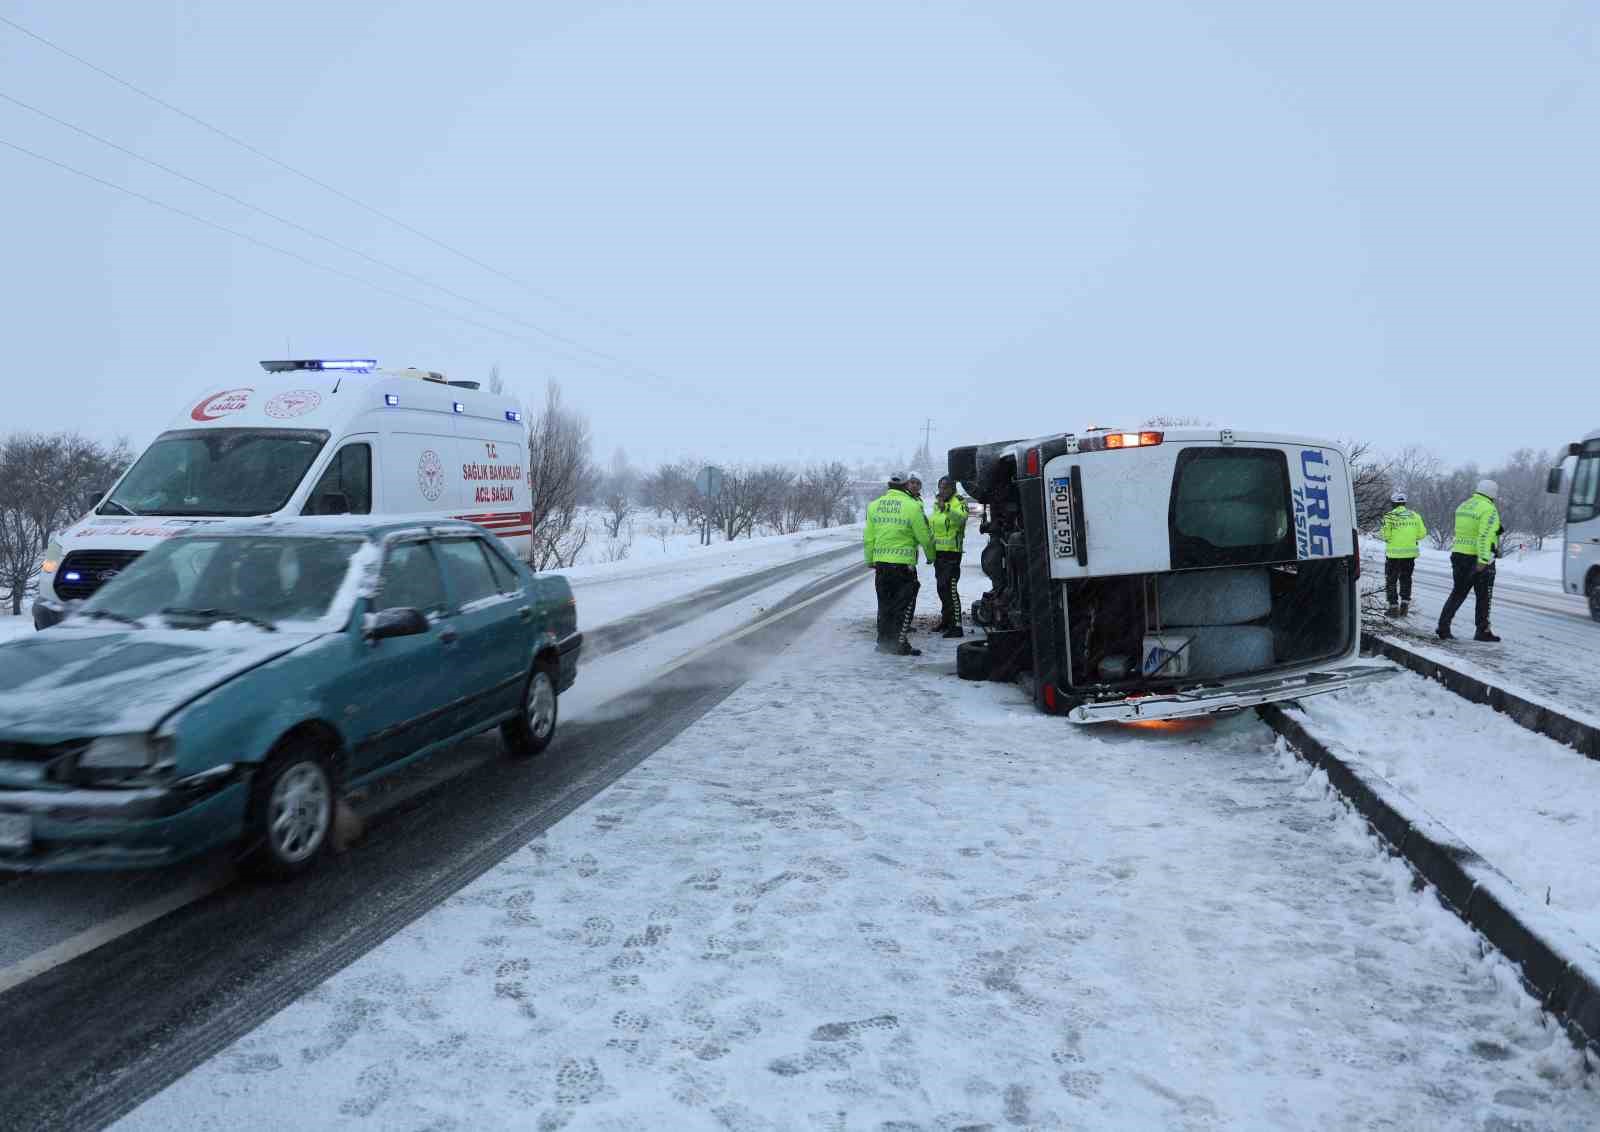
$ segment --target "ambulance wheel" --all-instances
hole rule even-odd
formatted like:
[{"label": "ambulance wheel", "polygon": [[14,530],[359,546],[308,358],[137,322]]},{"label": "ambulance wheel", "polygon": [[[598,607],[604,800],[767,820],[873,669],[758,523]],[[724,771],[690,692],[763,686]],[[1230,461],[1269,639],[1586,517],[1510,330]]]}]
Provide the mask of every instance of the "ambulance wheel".
[{"label": "ambulance wheel", "polygon": [[958,645],[956,650],[957,674],[961,679],[972,681],[984,681],[989,680],[991,669],[989,645],[987,640],[968,640]]}]

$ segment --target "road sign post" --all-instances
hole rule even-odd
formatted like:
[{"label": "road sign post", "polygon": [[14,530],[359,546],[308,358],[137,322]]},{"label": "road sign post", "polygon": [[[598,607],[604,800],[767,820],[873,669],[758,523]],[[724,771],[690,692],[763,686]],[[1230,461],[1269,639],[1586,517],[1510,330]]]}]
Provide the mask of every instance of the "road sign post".
[{"label": "road sign post", "polygon": [[724,475],[722,470],[714,466],[706,466],[696,475],[695,484],[696,490],[704,502],[702,509],[702,520],[701,545],[710,545],[710,528],[711,506],[720,496],[722,492]]}]

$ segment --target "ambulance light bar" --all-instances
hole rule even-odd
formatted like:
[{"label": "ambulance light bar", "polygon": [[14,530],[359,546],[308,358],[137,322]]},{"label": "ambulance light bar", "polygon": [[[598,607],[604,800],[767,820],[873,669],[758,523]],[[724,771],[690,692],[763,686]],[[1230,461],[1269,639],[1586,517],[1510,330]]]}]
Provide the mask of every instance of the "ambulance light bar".
[{"label": "ambulance light bar", "polygon": [[266,372],[273,373],[300,371],[338,371],[367,372],[376,368],[378,363],[375,359],[351,359],[313,359],[263,360],[259,363]]}]

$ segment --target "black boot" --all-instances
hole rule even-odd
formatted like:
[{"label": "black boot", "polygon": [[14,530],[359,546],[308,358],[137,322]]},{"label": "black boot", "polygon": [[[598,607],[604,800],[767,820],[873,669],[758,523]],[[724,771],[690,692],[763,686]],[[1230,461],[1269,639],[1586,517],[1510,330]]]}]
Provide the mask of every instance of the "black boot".
[{"label": "black boot", "polygon": [[1450,630],[1447,626],[1441,624],[1437,628],[1436,632],[1439,639],[1444,640],[1452,640],[1453,636]]},{"label": "black boot", "polygon": [[1501,638],[1494,634],[1488,629],[1483,629],[1476,632],[1474,638],[1475,641],[1491,643],[1501,643]]},{"label": "black boot", "polygon": [[918,656],[922,655],[922,651],[912,646],[908,640],[902,639],[899,643],[895,651],[895,655],[908,656]]}]

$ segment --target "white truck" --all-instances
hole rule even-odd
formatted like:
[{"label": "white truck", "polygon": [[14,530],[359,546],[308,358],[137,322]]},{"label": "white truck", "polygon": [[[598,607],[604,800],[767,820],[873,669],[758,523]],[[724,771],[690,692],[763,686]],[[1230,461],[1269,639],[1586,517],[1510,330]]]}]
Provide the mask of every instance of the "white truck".
[{"label": "white truck", "polygon": [[1036,706],[1078,722],[1162,720],[1213,713],[1329,692],[1394,674],[1390,665],[1355,665],[1360,646],[1359,573],[1354,497],[1345,453],[1333,443],[1292,436],[1207,429],[1121,431],[1097,429],[950,450],[948,471],[987,511],[982,567],[992,586],[971,611],[986,637],[958,646],[958,674],[967,679],[1020,680],[1030,685]]},{"label": "white truck", "polygon": [[1586,596],[1591,616],[1600,622],[1600,428],[1579,441],[1568,445],[1567,457],[1576,459],[1569,480],[1563,466],[1551,470],[1547,487],[1551,494],[1567,494],[1567,510],[1564,539],[1566,551],[1563,557],[1563,587],[1566,593]]},{"label": "white truck", "polygon": [[451,381],[433,370],[381,370],[373,359],[305,359],[261,362],[264,377],[198,392],[93,508],[48,545],[33,613],[36,629],[53,625],[151,546],[205,522],[244,516],[323,514],[424,515],[470,520],[497,534],[519,555],[525,554],[532,524],[523,414],[509,397],[482,392],[474,382]]}]

